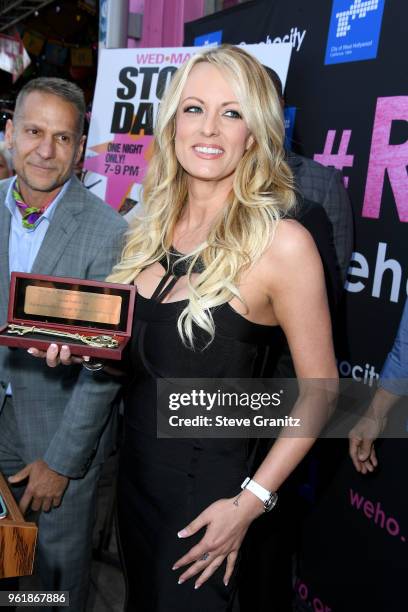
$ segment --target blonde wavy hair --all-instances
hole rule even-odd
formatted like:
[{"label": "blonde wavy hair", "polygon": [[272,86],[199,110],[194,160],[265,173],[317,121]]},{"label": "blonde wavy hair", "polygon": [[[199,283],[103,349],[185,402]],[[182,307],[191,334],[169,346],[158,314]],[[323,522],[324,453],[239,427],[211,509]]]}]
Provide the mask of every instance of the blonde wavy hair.
[{"label": "blonde wavy hair", "polygon": [[[241,48],[223,44],[192,56],[175,74],[161,104],[156,127],[153,153],[143,186],[143,210],[130,229],[121,260],[115,267],[108,280],[115,282],[131,283],[143,269],[169,254],[175,227],[182,214],[188,196],[187,175],[176,158],[174,142],[176,127],[176,113],[186,81],[195,65],[206,62],[218,68],[231,85],[239,103],[241,113],[253,137],[253,143],[244,154],[235,171],[232,191],[221,214],[215,219],[205,242],[199,245],[186,257],[179,257],[188,261],[187,283],[188,287],[188,301],[178,320],[178,330],[184,344],[194,348],[194,323],[209,335],[208,344],[214,338],[215,330],[211,309],[236,297],[242,301],[238,287],[241,274],[258,260],[271,242],[278,222],[295,203],[292,174],[285,160],[284,147],[284,125],[279,98],[266,72],[258,60]],[[192,282],[193,267],[200,257],[205,268]]]}]

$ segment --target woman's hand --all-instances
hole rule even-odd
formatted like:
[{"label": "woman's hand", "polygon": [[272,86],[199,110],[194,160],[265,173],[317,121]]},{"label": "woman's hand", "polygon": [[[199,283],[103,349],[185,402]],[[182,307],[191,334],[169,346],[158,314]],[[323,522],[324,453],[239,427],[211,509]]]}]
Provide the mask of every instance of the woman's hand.
[{"label": "woman's hand", "polygon": [[196,575],[200,574],[195,583],[195,589],[199,588],[221,565],[226,558],[226,567],[223,582],[227,586],[234,569],[240,546],[250,524],[254,519],[262,514],[264,510],[262,502],[251,493],[246,490],[235,498],[222,499],[215,502],[208,507],[187,526],[178,533],[178,537],[185,538],[197,533],[201,528],[206,527],[205,534],[198,544],[192,547],[189,552],[177,561],[173,566],[174,570],[190,564],[190,567],[179,577],[179,584]]},{"label": "woman's hand", "polygon": [[85,361],[89,361],[90,357],[79,357],[71,355],[69,347],[65,345],[61,346],[60,351],[57,344],[51,344],[48,348],[46,352],[33,347],[28,349],[28,353],[34,357],[45,358],[46,362],[49,367],[53,368],[61,364],[66,365],[81,364]]}]

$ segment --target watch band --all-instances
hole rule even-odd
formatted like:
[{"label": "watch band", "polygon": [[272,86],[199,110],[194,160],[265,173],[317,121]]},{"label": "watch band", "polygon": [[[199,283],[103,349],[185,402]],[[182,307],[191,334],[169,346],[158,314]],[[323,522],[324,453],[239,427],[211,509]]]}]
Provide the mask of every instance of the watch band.
[{"label": "watch band", "polygon": [[250,491],[255,495],[264,503],[270,498],[271,492],[260,485],[249,477],[247,477],[242,484],[241,487],[243,489],[247,488]]},{"label": "watch band", "polygon": [[270,511],[276,504],[279,495],[275,492],[271,492],[260,485],[249,477],[247,477],[241,485],[241,489],[247,489],[250,491],[263,502],[265,512]]}]

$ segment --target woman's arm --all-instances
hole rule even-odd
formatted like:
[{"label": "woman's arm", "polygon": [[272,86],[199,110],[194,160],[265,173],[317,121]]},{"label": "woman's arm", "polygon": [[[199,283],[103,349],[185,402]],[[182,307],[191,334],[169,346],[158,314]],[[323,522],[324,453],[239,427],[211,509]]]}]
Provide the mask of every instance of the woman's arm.
[{"label": "woman's arm", "polygon": [[[264,265],[269,265],[271,273],[263,277],[268,279],[268,290],[275,315],[287,338],[297,377],[302,387],[302,381],[305,388],[294,408],[294,413],[308,421],[310,425],[303,428],[304,437],[294,438],[290,432],[284,430],[255,474],[253,478],[268,490],[276,491],[307,453],[332,410],[337,391],[338,376],[333,345],[331,323],[326,294],[323,266],[314,242],[309,233],[292,220],[280,224]],[[320,380],[323,391],[320,396],[315,395],[315,383]]]}]

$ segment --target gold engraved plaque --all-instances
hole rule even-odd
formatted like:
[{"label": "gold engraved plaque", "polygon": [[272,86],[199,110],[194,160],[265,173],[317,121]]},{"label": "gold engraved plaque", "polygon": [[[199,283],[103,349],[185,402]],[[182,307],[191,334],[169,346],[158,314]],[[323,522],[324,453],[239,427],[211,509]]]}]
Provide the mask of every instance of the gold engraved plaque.
[{"label": "gold engraved plaque", "polygon": [[113,325],[118,325],[120,321],[121,308],[122,304],[122,297],[117,295],[113,295],[83,291],[61,289],[28,285],[25,294],[24,311],[26,314],[46,317],[52,317]]}]

